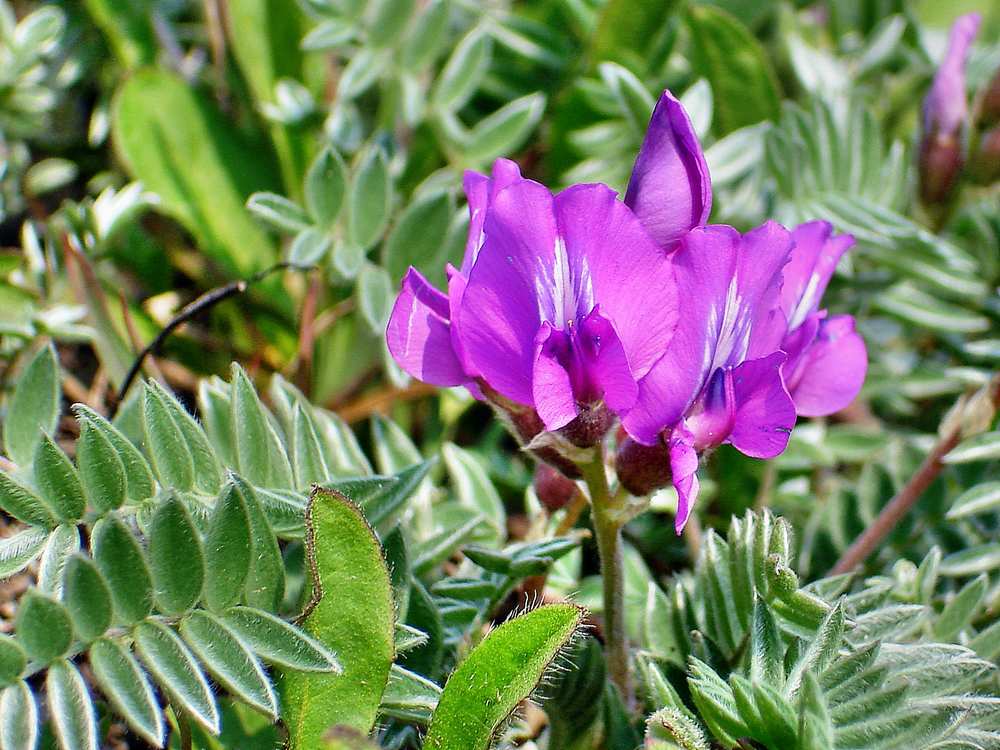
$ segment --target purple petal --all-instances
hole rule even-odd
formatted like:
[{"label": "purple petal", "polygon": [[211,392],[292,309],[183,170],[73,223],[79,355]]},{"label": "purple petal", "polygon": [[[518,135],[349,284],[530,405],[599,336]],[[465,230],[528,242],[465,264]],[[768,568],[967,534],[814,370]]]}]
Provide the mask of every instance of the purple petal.
[{"label": "purple petal", "polygon": [[448,264],[446,270],[448,286],[449,316],[451,320],[451,334],[452,346],[456,356],[459,360],[464,371],[470,378],[475,378],[478,374],[466,351],[462,336],[461,321],[459,313],[464,297],[464,293],[468,282],[467,277]]},{"label": "purple petal", "polygon": [[675,517],[675,532],[680,535],[688,519],[699,494],[700,484],[697,476],[698,456],[693,444],[693,437],[684,424],[680,423],[671,432],[668,441],[672,482],[678,496],[677,513]]},{"label": "purple petal", "polygon": [[749,345],[738,359],[731,356],[727,362],[731,367],[744,359],[752,359],[764,356],[778,350],[787,330],[787,323],[780,309],[780,292],[784,269],[789,260],[793,247],[792,235],[787,229],[773,221],[769,221],[743,235],[737,270],[737,295],[750,322],[751,335]]},{"label": "purple petal", "polygon": [[735,405],[734,425],[728,441],[746,455],[757,458],[771,458],[780,454],[785,448],[796,419],[795,407],[781,378],[781,366],[785,360],[784,352],[777,352],[766,357],[745,362],[734,369],[732,374]]},{"label": "purple petal", "polygon": [[406,372],[419,380],[439,386],[452,386],[464,383],[467,378],[452,347],[449,314],[448,298],[429,284],[412,266],[403,279],[401,291],[394,305],[386,331],[388,348],[395,359]]},{"label": "purple petal", "polygon": [[950,137],[956,136],[962,128],[967,114],[965,71],[968,54],[981,22],[981,16],[977,13],[969,13],[958,18],[951,27],[947,51],[934,79],[931,89],[924,103],[923,126],[926,134],[938,134]]},{"label": "purple petal", "polygon": [[578,334],[581,344],[584,364],[608,408],[615,413],[622,414],[633,406],[637,398],[638,388],[623,345],[610,321],[604,316],[598,306],[581,323]]},{"label": "purple petal", "polygon": [[485,225],[486,240],[471,271],[458,315],[461,338],[465,353],[475,370],[498,392],[516,402],[529,405],[533,403],[531,383],[535,357],[535,338],[542,321],[538,296],[542,270],[553,268],[556,243],[556,228],[551,195],[542,185],[524,179],[497,193],[487,214]]},{"label": "purple petal", "polygon": [[563,363],[571,347],[568,335],[561,331],[555,330],[548,322],[543,322],[536,339],[537,351],[533,369],[532,390],[535,407],[547,430],[556,430],[566,425],[576,417],[578,413],[570,374]]},{"label": "purple petal", "polygon": [[487,210],[492,199],[501,190],[522,178],[517,163],[507,159],[497,159],[493,164],[491,177],[469,170],[464,173],[463,184],[469,207],[470,221],[465,251],[461,268],[461,274],[467,278],[483,243],[483,229]]},{"label": "purple petal", "polygon": [[711,211],[711,184],[707,164],[690,120],[679,101],[668,91],[664,91],[653,112],[646,135],[632,172],[625,199],[655,241],[664,247],[672,244],[691,228],[704,225]]},{"label": "purple petal", "polygon": [[602,184],[572,186],[555,197],[555,210],[560,234],[564,241],[573,276],[592,284],[592,294],[579,293],[579,313],[589,314],[595,300],[600,306],[604,316],[611,321],[627,357],[635,380],[644,376],[666,347],[677,321],[677,296],[671,263],[662,250],[655,245],[629,208],[616,199],[615,192]]},{"label": "purple petal", "polygon": [[862,387],[867,369],[867,355],[864,341],[856,331],[853,316],[841,315],[822,321],[813,343],[805,349],[786,379],[798,414],[805,416],[824,416],[841,410],[852,402]]},{"label": "purple petal", "polygon": [[830,223],[823,221],[814,221],[797,226],[792,232],[794,243],[790,261],[784,268],[781,295],[781,308],[787,319],[789,329],[795,329],[811,314],[818,310],[820,301],[843,253],[854,245],[854,238],[850,235],[832,235],[833,228]]}]

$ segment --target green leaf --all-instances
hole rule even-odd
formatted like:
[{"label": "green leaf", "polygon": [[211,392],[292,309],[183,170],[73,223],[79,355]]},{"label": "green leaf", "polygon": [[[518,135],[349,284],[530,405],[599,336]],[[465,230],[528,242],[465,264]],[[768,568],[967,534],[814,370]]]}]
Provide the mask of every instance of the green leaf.
[{"label": "green leaf", "polygon": [[278,711],[277,700],[268,677],[255,657],[227,626],[215,616],[197,609],[180,622],[180,631],[183,637],[209,671],[229,692],[266,715],[273,721],[277,721]]},{"label": "green leaf", "polygon": [[27,528],[8,537],[0,539],[0,579],[5,579],[19,572],[32,562],[41,552],[50,536],[46,530],[38,528]]},{"label": "green leaf", "polygon": [[942,461],[946,463],[965,463],[1000,459],[1000,430],[981,434],[964,440],[943,457]]},{"label": "green leaf", "polygon": [[146,388],[154,393],[159,404],[170,416],[173,423],[179,431],[181,438],[191,457],[193,472],[193,487],[204,494],[213,494],[219,490],[222,483],[220,467],[214,451],[201,426],[187,411],[172,393],[155,381],[148,381]]},{"label": "green leaf", "polygon": [[55,596],[59,596],[63,586],[63,574],[65,566],[69,558],[80,550],[80,535],[76,525],[65,524],[56,527],[48,537],[39,562],[38,573],[38,588],[44,592],[50,593]]},{"label": "green leaf", "polygon": [[345,66],[339,78],[337,91],[338,97],[346,101],[357,97],[369,89],[385,71],[390,61],[389,56],[383,51],[362,47],[357,53],[353,55]]},{"label": "green leaf", "polygon": [[506,622],[495,629],[462,661],[446,683],[423,745],[430,750],[487,750],[497,730],[522,700],[528,697],[539,683],[548,667],[573,637],[583,620],[584,610],[570,604],[545,605]]},{"label": "green leaf", "polygon": [[447,259],[443,254],[447,249],[445,240],[453,211],[451,195],[446,192],[432,192],[420,196],[410,202],[397,220],[383,247],[382,254],[382,263],[388,271],[393,283],[398,284],[411,264],[429,279],[441,277],[441,268]]},{"label": "green leaf", "polygon": [[776,120],[780,114],[780,96],[776,77],[765,51],[749,31],[736,19],[724,11],[709,5],[693,5],[688,8],[687,18],[691,36],[694,68],[709,81],[715,99],[714,122],[720,135],[765,120]]},{"label": "green leaf", "polygon": [[401,54],[402,66],[405,71],[418,72],[433,62],[446,42],[450,12],[450,0],[432,0],[424,6],[405,39]]},{"label": "green leaf", "polygon": [[108,39],[110,47],[120,62],[128,69],[133,69],[139,66],[154,63],[156,56],[157,44],[152,21],[152,6],[150,0],[140,0],[124,4],[109,0],[84,0],[84,4],[96,24]]},{"label": "green leaf", "polygon": [[407,502],[413,495],[433,464],[433,461],[425,461],[402,471],[394,476],[376,476],[330,482],[324,486],[342,494],[361,507],[367,520],[384,536],[394,528]]},{"label": "green leaf", "polygon": [[969,516],[996,511],[1000,508],[1000,481],[992,481],[974,486],[965,491],[956,499],[945,516],[952,520]]},{"label": "green leaf", "polygon": [[437,78],[431,94],[431,106],[437,110],[447,112],[458,111],[468,101],[478,88],[491,63],[492,39],[481,29],[477,27],[471,30],[457,45]]},{"label": "green leaf", "polygon": [[16,640],[7,635],[0,635],[0,687],[6,687],[16,682],[24,670],[27,664],[27,657],[23,649]]},{"label": "green leaf", "polygon": [[310,672],[342,672],[341,667],[335,655],[321,643],[275,615],[248,607],[233,607],[224,613],[224,623],[262,659],[278,666],[297,671]]},{"label": "green leaf", "polygon": [[612,62],[606,62],[599,65],[599,74],[615,98],[615,102],[622,116],[628,124],[635,139],[641,139],[645,133],[653,111],[656,101],[643,84],[629,69]]},{"label": "green leaf", "polygon": [[115,616],[120,623],[131,624],[144,619],[153,609],[153,588],[151,575],[142,550],[137,540],[117,516],[109,515],[95,525],[91,537],[92,553],[97,566],[107,583],[111,594]]},{"label": "green leaf", "polygon": [[46,528],[52,528],[56,522],[55,517],[44,502],[30,490],[15,480],[6,472],[0,471],[0,505],[6,513],[25,523]]},{"label": "green leaf", "polygon": [[38,710],[34,695],[26,683],[22,681],[4,689],[0,696],[0,746],[5,750],[33,750],[37,747],[39,736]]},{"label": "green leaf", "polygon": [[301,206],[285,197],[274,193],[264,192],[252,193],[246,205],[249,212],[268,226],[279,233],[294,234],[306,229],[312,225],[309,216]]},{"label": "green leaf", "polygon": [[154,480],[147,461],[133,444],[122,433],[103,417],[84,405],[75,403],[73,409],[79,421],[93,428],[106,438],[115,448],[124,467],[126,482],[126,494],[129,502],[139,502],[152,496],[154,491]]},{"label": "green leaf", "polygon": [[347,191],[347,170],[342,158],[337,150],[331,147],[326,147],[319,154],[311,165],[306,176],[305,189],[305,201],[311,218],[320,227],[329,228],[334,225],[342,209]]},{"label": "green leaf", "polygon": [[628,65],[642,74],[650,64],[649,51],[660,31],[669,27],[671,17],[677,10],[680,3],[674,0],[664,2],[650,3],[645,0],[609,0],[602,6],[591,41],[592,47],[591,56],[592,60],[609,60]]},{"label": "green leaf", "polygon": [[371,263],[366,263],[358,275],[356,296],[361,313],[372,329],[373,333],[380,335],[385,332],[395,295],[392,281],[388,273],[381,267]]},{"label": "green leaf", "polygon": [[145,69],[128,77],[117,93],[112,110],[114,144],[133,175],[160,197],[162,209],[180,222],[195,236],[201,249],[231,273],[246,275],[273,263],[277,253],[269,238],[243,207],[249,192],[276,186],[276,180],[258,147],[242,141],[237,129],[219,113],[212,102],[179,76],[159,69]]},{"label": "green leaf", "polygon": [[232,369],[232,422],[236,440],[237,465],[241,473],[251,484],[266,487],[290,487],[294,484],[291,467],[285,451],[253,386],[241,367],[234,363]]},{"label": "green leaf", "polygon": [[243,495],[234,484],[226,484],[214,507],[205,541],[205,568],[210,572],[206,580],[203,595],[206,606],[213,610],[222,610],[238,602],[242,594],[250,567],[251,549],[251,533],[248,513]]},{"label": "green leaf", "polygon": [[49,711],[56,736],[63,750],[98,750],[97,723],[95,710],[83,678],[71,661],[61,660],[50,665],[47,673],[45,685]]},{"label": "green leaf", "polygon": [[142,400],[142,417],[145,439],[145,445],[157,476],[164,487],[189,492],[194,486],[194,460],[190,449],[179,426],[173,416],[161,389],[154,389],[147,383],[143,391]]},{"label": "green leaf", "polygon": [[942,561],[939,569],[942,576],[961,577],[975,575],[1000,568],[1000,542],[992,542],[967,548],[949,555]]},{"label": "green leaf", "polygon": [[88,643],[103,635],[112,624],[113,606],[110,592],[107,585],[95,564],[88,558],[78,554],[70,558],[65,565],[63,600],[71,616],[76,635],[81,641]]},{"label": "green leaf", "polygon": [[751,680],[780,688],[784,681],[784,670],[783,663],[784,649],[777,626],[766,604],[759,597],[754,603],[751,625],[749,653],[750,661],[749,675]]},{"label": "green leaf", "polygon": [[513,100],[477,123],[470,132],[462,148],[463,157],[474,166],[490,162],[500,155],[512,152],[523,145],[531,132],[538,124],[545,109],[546,99],[544,94],[537,92]]},{"label": "green leaf", "polygon": [[372,3],[376,6],[376,12],[371,24],[368,41],[372,45],[376,47],[383,47],[391,45],[396,41],[406,26],[415,6],[415,0],[380,0],[376,3]]},{"label": "green leaf", "polygon": [[967,627],[978,612],[986,593],[989,581],[985,574],[981,574],[963,587],[946,605],[933,625],[933,633],[937,640],[944,642],[951,642]]},{"label": "green leaf", "polygon": [[233,476],[232,480],[243,497],[250,523],[252,552],[249,572],[246,579],[245,590],[246,602],[251,606],[271,611],[275,611],[283,598],[285,579],[285,569],[277,539],[253,488],[238,476]]},{"label": "green leaf", "polygon": [[394,664],[390,671],[389,680],[381,701],[380,714],[424,726],[428,724],[442,692],[440,687],[428,679]]},{"label": "green leaf", "polygon": [[30,588],[20,600],[15,624],[16,636],[30,660],[47,664],[61,657],[69,650],[73,636],[72,624],[68,612],[60,603]]},{"label": "green leaf", "polygon": [[100,513],[119,508],[126,498],[126,477],[124,464],[117,450],[108,437],[88,421],[82,419],[80,437],[77,443],[77,459],[80,478],[91,507]]},{"label": "green leaf", "polygon": [[482,466],[471,453],[452,443],[446,443],[442,448],[443,458],[457,498],[462,505],[484,514],[489,521],[492,532],[491,537],[497,542],[502,541],[506,534],[506,513],[498,493]]},{"label": "green leaf", "polygon": [[203,550],[192,520],[185,506],[175,495],[164,500],[157,508],[149,524],[148,541],[148,553],[157,606],[164,614],[178,615],[184,613],[197,602],[202,592],[205,573],[205,560]]},{"label": "green leaf", "polygon": [[366,733],[372,728],[394,656],[393,638],[395,617],[391,581],[378,540],[358,508],[336,491],[318,489],[313,492],[309,512],[307,553],[318,580],[314,581],[315,592],[321,596],[304,621],[306,631],[338,655],[345,669],[342,675],[286,672],[280,684],[291,749],[300,750],[315,748],[328,726],[342,724]]},{"label": "green leaf", "polygon": [[116,711],[125,718],[132,730],[154,746],[162,746],[165,738],[165,726],[161,710],[149,679],[129,650],[116,641],[103,638],[93,642],[88,652],[88,660],[95,679],[102,692],[109,700]]},{"label": "green leaf", "polygon": [[206,679],[187,646],[171,629],[159,622],[150,620],[139,624],[133,630],[135,645],[139,655],[161,687],[176,704],[212,734],[219,734],[220,720],[215,699]]},{"label": "green leaf", "polygon": [[67,456],[48,435],[43,434],[36,447],[33,462],[33,472],[35,483],[43,500],[60,519],[69,522],[77,521],[82,517],[86,507],[86,502],[81,483],[75,468]]},{"label": "green leaf", "polygon": [[350,241],[365,250],[375,243],[381,235],[388,220],[392,193],[392,183],[385,154],[381,148],[373,146],[367,150],[354,175],[348,197],[348,227]]},{"label": "green leaf", "polygon": [[297,485],[302,490],[306,490],[314,483],[324,482],[330,478],[330,472],[323,452],[324,447],[320,440],[318,429],[311,407],[295,401],[292,411],[292,456]]},{"label": "green leaf", "polygon": [[8,456],[19,466],[26,467],[30,465],[36,446],[43,434],[52,434],[55,430],[59,414],[60,398],[59,367],[54,347],[50,344],[38,351],[18,378],[16,386],[8,404],[7,412],[3,424],[4,447]]}]

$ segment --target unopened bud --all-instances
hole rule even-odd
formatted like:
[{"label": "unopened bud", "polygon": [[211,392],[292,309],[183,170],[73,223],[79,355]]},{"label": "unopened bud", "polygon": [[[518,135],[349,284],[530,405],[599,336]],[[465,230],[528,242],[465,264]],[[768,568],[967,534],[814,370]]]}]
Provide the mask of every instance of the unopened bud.
[{"label": "unopened bud", "polygon": [[577,417],[564,427],[560,429],[559,433],[575,446],[582,448],[590,448],[600,443],[613,425],[614,417],[602,401],[593,404],[581,406]]},{"label": "unopened bud", "polygon": [[671,476],[668,447],[661,443],[654,446],[647,446],[627,438],[620,443],[616,457],[616,474],[621,484],[635,497],[645,497],[655,490],[670,483]]},{"label": "unopened bud", "polygon": [[970,161],[969,170],[972,178],[981,184],[990,184],[1000,180],[1000,123],[982,135],[978,148]]},{"label": "unopened bud", "polygon": [[983,97],[980,110],[981,122],[986,125],[989,125],[1000,121],[1000,69],[998,69],[985,91]]},{"label": "unopened bud", "polygon": [[534,488],[539,500],[549,512],[554,512],[564,507],[570,502],[577,490],[576,483],[565,476],[559,471],[544,463],[540,463],[536,468],[533,483]]},{"label": "unopened bud", "polygon": [[921,145],[919,162],[920,190],[921,200],[927,205],[935,205],[947,203],[953,193],[963,166],[963,157],[960,143],[954,137],[942,135],[927,135]]}]

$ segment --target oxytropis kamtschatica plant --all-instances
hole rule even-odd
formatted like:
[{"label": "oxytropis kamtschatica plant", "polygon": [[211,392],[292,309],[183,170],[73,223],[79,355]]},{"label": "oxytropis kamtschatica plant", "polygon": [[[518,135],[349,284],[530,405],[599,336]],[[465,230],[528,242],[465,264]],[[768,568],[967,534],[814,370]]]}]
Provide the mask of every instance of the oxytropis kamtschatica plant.
[{"label": "oxytropis kamtschatica plant", "polygon": [[602,568],[606,641],[610,674],[625,696],[630,693],[623,597],[622,526],[647,506],[651,491],[672,483],[677,493],[676,531],[681,534],[697,499],[699,458],[725,442],[752,458],[770,459],[784,451],[797,416],[825,416],[846,407],[860,391],[867,367],[866,349],[850,315],[829,315],[819,302],[841,256],[853,245],[853,237],[834,234],[831,225],[819,220],[788,229],[771,221],[744,234],[729,226],[708,224],[712,199],[709,171],[690,120],[678,100],[666,90],[655,108],[623,201],[606,184],[576,184],[555,194],[540,183],[522,177],[517,164],[500,158],[488,176],[468,171],[463,181],[471,215],[462,267],[447,267],[447,293],[434,289],[414,267],[406,274],[387,328],[388,347],[398,363],[413,377],[438,386],[463,386],[493,407],[527,449],[568,477],[586,482]]}]

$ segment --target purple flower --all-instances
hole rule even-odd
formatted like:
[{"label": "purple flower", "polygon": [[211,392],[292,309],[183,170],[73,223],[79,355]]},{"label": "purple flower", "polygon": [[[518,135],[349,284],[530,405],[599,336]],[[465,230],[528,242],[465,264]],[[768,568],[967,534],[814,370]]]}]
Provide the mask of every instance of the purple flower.
[{"label": "purple flower", "polygon": [[785,384],[793,399],[798,414],[804,416],[825,416],[845,408],[856,397],[863,383],[867,367],[867,355],[864,341],[856,331],[853,317],[848,315],[827,316],[827,312],[819,309],[819,303],[841,256],[855,244],[851,235],[832,236],[833,228],[828,222],[815,221],[797,226],[791,234],[795,243],[790,262],[784,268],[781,295],[781,307],[788,329],[781,346],[788,358],[782,368]]},{"label": "purple flower", "polygon": [[673,245],[690,229],[705,225],[711,210],[712,198],[710,177],[703,153],[689,118],[679,101],[668,91],[664,91],[653,112],[644,141],[636,160],[626,193],[625,201],[642,223],[653,239],[664,248]]},{"label": "purple flower", "polygon": [[499,159],[493,164],[492,178],[473,172],[466,172],[464,186],[469,206],[470,224],[464,257],[460,269],[447,265],[448,295],[438,291],[412,266],[404,276],[401,291],[395,303],[386,332],[388,348],[403,369],[417,379],[439,386],[465,385],[479,398],[479,390],[475,383],[476,371],[465,353],[459,332],[456,312],[461,304],[468,277],[483,243],[483,227],[490,201],[502,189],[522,179],[517,164],[505,159]]},{"label": "purple flower", "polygon": [[931,90],[924,103],[923,116],[923,126],[926,134],[954,138],[959,134],[967,116],[967,106],[965,80],[965,67],[970,48],[979,28],[981,17],[978,13],[969,13],[958,18],[951,27],[946,54],[935,75]]},{"label": "purple flower", "polygon": [[671,476],[679,498],[675,524],[679,534],[686,522],[698,492],[697,466],[699,452],[727,442],[748,456],[770,459],[783,451],[796,418],[795,407],[780,374],[787,355],[779,349],[788,329],[781,305],[782,269],[789,260],[793,245],[791,233],[776,223],[770,222],[744,235],[725,225],[691,229],[671,255],[676,276],[678,300],[682,312],[669,347],[639,384],[637,403],[622,420],[626,431],[638,442],[651,446],[664,441],[669,449]]}]

